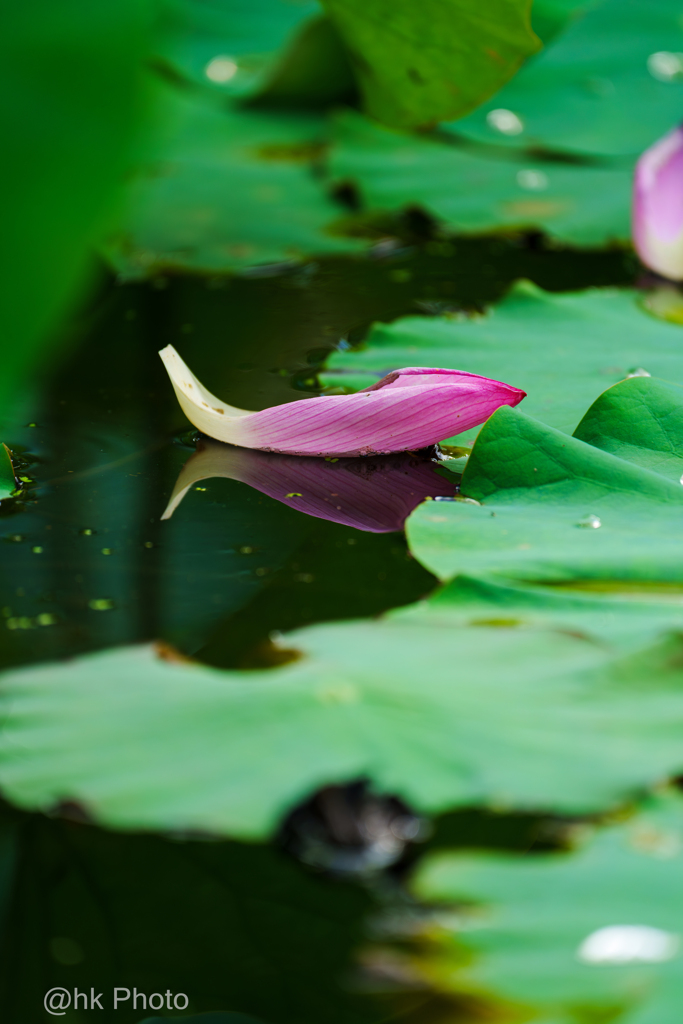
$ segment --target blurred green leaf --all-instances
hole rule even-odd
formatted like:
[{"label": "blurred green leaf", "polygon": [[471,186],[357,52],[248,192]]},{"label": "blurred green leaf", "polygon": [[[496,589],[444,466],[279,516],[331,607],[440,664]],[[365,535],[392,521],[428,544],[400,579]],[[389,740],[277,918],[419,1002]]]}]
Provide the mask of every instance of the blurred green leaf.
[{"label": "blurred green leaf", "polygon": [[258,105],[321,108],[337,103],[353,101],[356,97],[356,84],[346,48],[332,22],[326,17],[309,19],[281,56],[270,77],[254,98]]},{"label": "blurred green leaf", "polygon": [[529,26],[530,0],[489,0],[485,10],[474,0],[424,0],[419,4],[406,0],[376,0],[371,4],[356,0],[323,0],[323,4],[348,47],[368,113],[379,121],[399,127],[422,127],[463,114],[473,108],[513,75],[524,59],[541,45]]},{"label": "blurred green leaf", "polygon": [[175,71],[191,82],[235,96],[249,96],[269,82],[282,57],[282,49],[292,44],[301,28],[322,12],[317,0],[298,0],[292,3],[285,0],[164,0],[161,10],[161,22],[155,42],[155,54]]},{"label": "blurred green leaf", "polygon": [[534,0],[531,15],[532,28],[546,46],[557,35],[589,6],[592,0]]},{"label": "blurred green leaf", "polygon": [[[608,387],[639,368],[663,379],[683,384],[683,331],[680,326],[645,315],[637,305],[637,294],[626,290],[596,289],[559,295],[545,292],[528,282],[519,282],[500,303],[481,316],[405,317],[391,324],[376,324],[360,350],[333,353],[321,378],[328,384],[346,383],[346,374],[368,374],[355,383],[366,387],[394,368],[416,365],[456,368],[494,378],[524,389],[528,394],[520,409],[552,426],[570,434],[588,407]],[[460,435],[460,439],[473,439],[479,428]]]},{"label": "blurred green leaf", "polygon": [[[499,408],[481,430],[463,473],[460,491],[471,502],[457,502],[437,510],[425,503],[408,518],[407,532],[412,552],[442,579],[461,572],[522,580],[560,583],[575,580],[683,582],[683,549],[679,526],[683,512],[683,490],[677,476],[672,482],[670,467],[677,451],[683,459],[683,433],[678,434],[663,461],[656,422],[683,420],[683,388],[672,388],[661,381],[642,379],[624,382],[616,396],[607,398],[611,431],[622,439],[620,457],[553,429],[509,407]],[[642,454],[635,465],[629,458],[633,450],[648,450],[654,444],[646,459]],[[665,468],[666,477],[643,466],[644,461]],[[633,418],[634,404],[648,410]],[[599,421],[600,412],[588,417]],[[605,446],[614,447],[609,436]]]},{"label": "blurred green leaf", "polygon": [[358,251],[363,242],[331,235],[326,227],[339,216],[340,209],[328,196],[313,170],[326,150],[328,128],[322,116],[298,113],[276,114],[221,106],[201,96],[166,86],[162,102],[168,125],[147,165],[141,168],[129,188],[126,210],[119,227],[107,242],[107,253],[116,270],[126,278],[141,278],[169,268],[209,272],[299,259],[312,253]]},{"label": "blurred green leaf", "polygon": [[518,148],[541,147],[581,154],[634,157],[679,122],[683,103],[683,30],[679,0],[603,0],[590,5],[504,88],[464,120],[448,125],[453,131],[474,140],[506,144]]},{"label": "blurred green leaf", "polygon": [[364,208],[371,211],[395,211],[417,204],[437,219],[443,228],[455,232],[478,232],[501,228],[542,228],[553,238],[576,245],[601,245],[611,241],[626,241],[630,238],[631,167],[592,166],[548,161],[537,155],[505,153],[490,148],[468,149],[445,137],[414,135],[386,130],[355,113],[345,112],[334,121],[334,144],[330,151],[329,170],[333,180],[354,183]]},{"label": "blurred green leaf", "polygon": [[[436,853],[419,868],[413,887],[420,898],[458,906],[450,922],[442,911],[439,925],[430,929],[430,952],[418,957],[418,964],[436,986],[449,991],[485,990],[499,998],[518,1001],[528,1013],[558,1022],[612,1020],[625,1024],[651,1024],[676,1020],[680,1013],[683,966],[680,944],[680,928],[683,909],[683,804],[679,795],[668,793],[650,801],[623,822],[587,832],[572,853],[521,855]],[[601,928],[620,927],[621,939],[613,934],[611,959],[606,936],[600,937]],[[625,939],[623,926],[638,927],[640,946]],[[586,942],[591,936],[596,957],[601,950],[605,960],[590,960]],[[658,929],[659,935],[643,934],[642,929]]]},{"label": "blurred green leaf", "polygon": [[147,41],[148,5],[140,0],[103,0],[95,4],[80,0],[64,0],[60,4],[40,0],[6,7],[0,49],[0,82],[5,99],[0,122],[6,152],[0,170],[0,186],[7,200],[2,232],[6,257],[0,289],[0,322],[3,362],[0,407],[6,409],[31,365],[39,358],[44,344],[83,282],[90,250],[102,229],[126,170],[141,107],[141,63]]},{"label": "blurred green leaf", "polygon": [[634,651],[654,642],[661,634],[678,629],[683,617],[679,606],[683,588],[675,585],[621,587],[617,586],[550,587],[542,583],[478,577],[459,574],[438,590],[427,600],[390,613],[391,620],[443,628],[479,627],[488,635],[490,630],[543,629],[577,634],[592,638],[619,652]]},{"label": "blurred green leaf", "polygon": [[604,597],[568,596],[546,614],[538,597],[511,596],[503,613],[489,594],[472,594],[452,594],[436,607],[419,606],[373,621],[311,627],[286,635],[283,645],[300,658],[273,670],[219,671],[194,663],[161,660],[151,647],[122,648],[59,663],[3,674],[1,695],[0,782],[7,797],[22,807],[46,810],[68,797],[99,823],[118,828],[198,829],[252,839],[269,835],[286,812],[322,785],[367,777],[380,792],[399,795],[416,809],[430,812],[477,803],[578,812],[599,810],[683,767],[680,637],[651,641],[664,631],[681,631],[681,608],[663,598],[632,612],[631,631],[618,618],[625,604]]}]

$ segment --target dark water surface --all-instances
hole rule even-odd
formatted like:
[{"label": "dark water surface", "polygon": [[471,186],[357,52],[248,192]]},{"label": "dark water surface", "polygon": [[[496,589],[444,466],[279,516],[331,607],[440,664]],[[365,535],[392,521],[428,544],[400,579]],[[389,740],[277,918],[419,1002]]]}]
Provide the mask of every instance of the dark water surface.
[{"label": "dark water surface", "polygon": [[[537,237],[513,240],[433,242],[358,261],[327,260],[290,271],[233,278],[168,277],[143,286],[107,283],[70,329],[70,345],[43,384],[25,398],[25,421],[11,425],[4,440],[25,457],[33,481],[23,502],[4,502],[0,514],[0,653],[3,668],[158,638],[207,663],[234,668],[268,664],[270,634],[325,620],[370,616],[429,594],[437,581],[410,557],[401,532],[369,532],[306,514],[236,479],[212,478],[192,487],[169,521],[160,519],[180,471],[194,450],[193,435],[177,405],[157,351],[172,342],[206,385],[230,404],[256,409],[317,394],[316,370],[342,339],[357,344],[373,320],[449,308],[482,309],[519,276],[555,290],[632,282],[631,258],[619,253],[582,254],[544,250]],[[353,846],[325,799],[288,825],[289,841],[266,846],[183,837],[110,833],[83,822],[78,807],[61,806],[53,816],[29,815],[4,806],[0,819],[0,913],[4,919],[0,980],[1,1019],[24,1024],[55,1019],[42,1010],[42,994],[55,985],[110,992],[115,984],[149,992],[187,992],[190,1012],[235,1011],[275,1024],[360,1024],[391,1020],[440,1024],[463,1017],[455,1004],[446,1004],[380,970],[361,972],[356,960],[377,907],[402,905],[399,867],[368,882],[303,867],[295,855],[307,846],[295,830],[315,828],[318,845]],[[460,812],[438,822],[430,844],[485,844],[526,849],[535,842],[536,821]],[[116,1012],[106,1008],[69,1010],[61,1020],[134,1023],[147,1015],[123,1002]],[[339,794],[351,831],[366,798]]]}]

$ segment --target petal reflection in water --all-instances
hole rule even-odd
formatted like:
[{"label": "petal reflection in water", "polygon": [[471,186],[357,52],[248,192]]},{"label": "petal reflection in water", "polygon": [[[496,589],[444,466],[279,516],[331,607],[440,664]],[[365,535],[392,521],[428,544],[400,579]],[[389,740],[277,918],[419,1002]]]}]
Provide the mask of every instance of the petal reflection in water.
[{"label": "petal reflection in water", "polygon": [[380,533],[401,530],[405,519],[426,497],[452,496],[456,485],[436,472],[436,464],[424,453],[405,453],[358,458],[350,457],[332,460],[316,457],[286,455],[242,448],[201,437],[197,443],[197,449],[182,469],[162,519],[169,519],[189,489],[199,481],[214,477],[224,477],[241,481],[289,506],[312,516],[352,526],[362,531]]}]

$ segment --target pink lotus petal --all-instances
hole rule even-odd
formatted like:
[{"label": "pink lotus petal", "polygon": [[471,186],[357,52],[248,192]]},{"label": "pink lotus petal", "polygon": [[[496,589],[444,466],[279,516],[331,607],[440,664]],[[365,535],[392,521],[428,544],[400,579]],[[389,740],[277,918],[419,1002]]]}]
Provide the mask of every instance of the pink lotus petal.
[{"label": "pink lotus petal", "polygon": [[634,185],[633,218],[633,234],[635,247],[643,263],[663,276],[673,280],[683,280],[683,128],[676,128],[648,149],[640,158],[636,166]]},{"label": "pink lotus petal", "polygon": [[355,456],[417,450],[481,424],[501,405],[516,406],[525,396],[525,392],[506,384],[480,376],[455,370],[414,367],[394,371],[370,388],[351,395],[317,397],[254,412],[225,405],[202,386],[171,345],[160,352],[182,409],[190,421],[204,433],[216,439],[243,447],[300,455]]},{"label": "pink lotus petal", "polygon": [[406,517],[427,497],[454,495],[455,483],[437,474],[435,463],[426,457],[407,454],[376,456],[365,459],[349,458],[330,461],[320,458],[293,456],[249,450],[201,438],[197,450],[181,471],[162,519],[169,519],[190,488],[200,480],[217,477],[239,480],[287,505],[314,517],[349,525],[366,532],[381,533],[401,530]]}]

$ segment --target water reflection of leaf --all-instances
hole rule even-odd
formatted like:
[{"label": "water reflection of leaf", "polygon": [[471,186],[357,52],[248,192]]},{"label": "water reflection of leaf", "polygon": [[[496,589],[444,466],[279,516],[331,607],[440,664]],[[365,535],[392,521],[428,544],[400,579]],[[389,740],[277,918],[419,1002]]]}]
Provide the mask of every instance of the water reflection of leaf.
[{"label": "water reflection of leaf", "polygon": [[367,532],[380,533],[401,530],[406,516],[427,497],[453,496],[454,484],[438,474],[433,460],[426,453],[329,460],[318,458],[282,455],[235,447],[202,437],[198,443],[198,449],[181,471],[162,519],[169,519],[191,487],[201,480],[217,477],[239,480],[289,506],[312,516],[348,525]]},{"label": "water reflection of leaf", "polygon": [[[208,842],[200,834],[169,837],[115,834],[71,820],[22,815],[0,806],[0,878],[2,903],[8,903],[0,972],[0,997],[5,1021],[41,1021],[34,1006],[52,985],[107,992],[109,1005],[114,984],[141,992],[186,992],[190,1001],[187,1011],[172,1018],[180,1024],[246,1024],[253,1024],[371,1024],[380,1016],[344,988],[343,976],[349,970],[353,948],[362,938],[363,917],[372,904],[368,895],[351,884],[314,877],[275,848],[234,842]],[[120,1004],[114,1017],[119,1024],[139,1024],[142,1018],[165,1019],[169,1012],[131,1007],[132,1000]],[[55,936],[83,952],[79,962],[64,963]],[[5,862],[4,835],[13,838],[12,852],[19,864]]]}]

